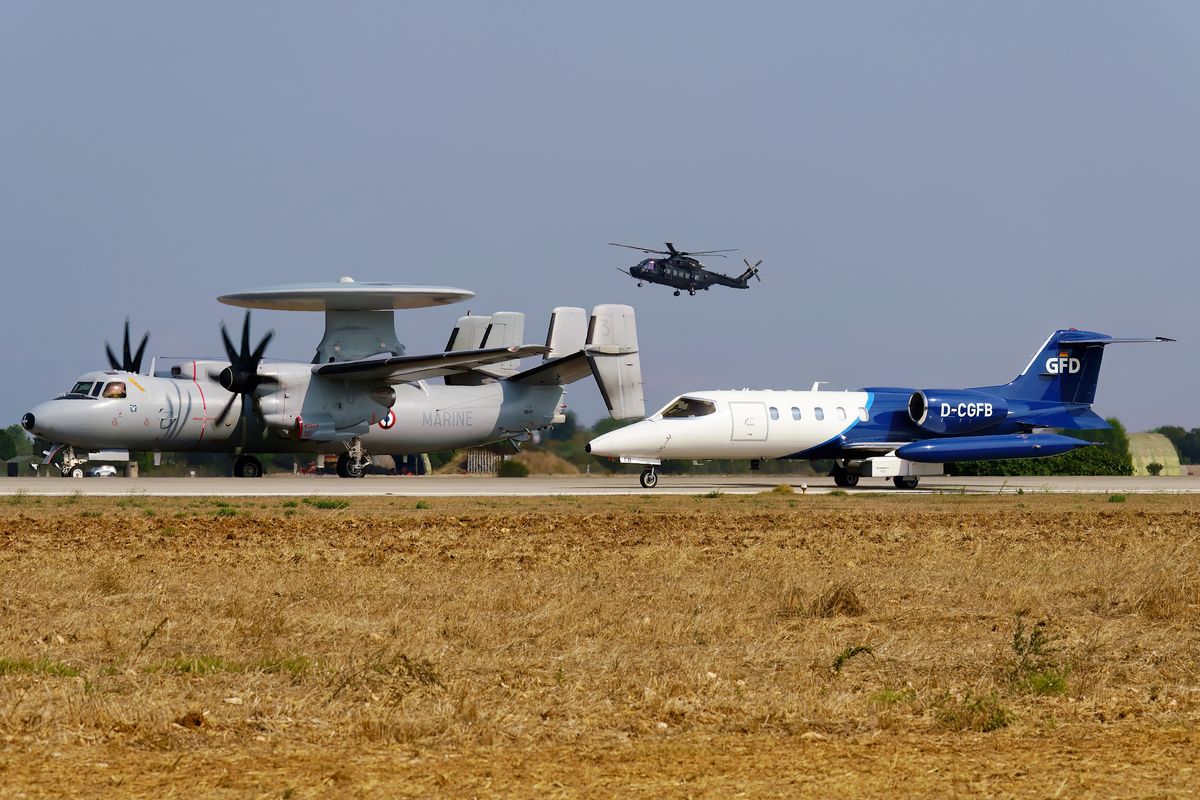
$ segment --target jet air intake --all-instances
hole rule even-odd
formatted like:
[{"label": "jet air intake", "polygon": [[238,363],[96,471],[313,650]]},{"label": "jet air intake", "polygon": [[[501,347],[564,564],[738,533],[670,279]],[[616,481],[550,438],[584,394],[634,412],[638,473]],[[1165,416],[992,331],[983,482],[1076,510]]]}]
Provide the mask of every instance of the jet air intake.
[{"label": "jet air intake", "polygon": [[987,393],[965,390],[918,390],[911,395],[908,404],[908,414],[912,422],[922,430],[939,434],[965,434],[983,430],[1002,422],[1008,415],[1007,402],[1002,398]]}]

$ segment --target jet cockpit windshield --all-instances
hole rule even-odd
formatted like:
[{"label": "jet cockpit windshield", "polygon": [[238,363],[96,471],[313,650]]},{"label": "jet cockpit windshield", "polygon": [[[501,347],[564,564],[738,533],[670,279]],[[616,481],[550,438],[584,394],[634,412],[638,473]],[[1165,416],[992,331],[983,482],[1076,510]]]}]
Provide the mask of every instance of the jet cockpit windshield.
[{"label": "jet cockpit windshield", "polygon": [[661,417],[667,419],[689,418],[706,416],[715,413],[716,405],[710,401],[697,398],[685,397],[678,398],[662,410]]},{"label": "jet cockpit windshield", "polygon": [[99,381],[81,380],[76,382],[73,387],[63,396],[70,398],[94,398],[101,397],[113,399],[121,399],[127,396],[126,382],[122,381]]}]

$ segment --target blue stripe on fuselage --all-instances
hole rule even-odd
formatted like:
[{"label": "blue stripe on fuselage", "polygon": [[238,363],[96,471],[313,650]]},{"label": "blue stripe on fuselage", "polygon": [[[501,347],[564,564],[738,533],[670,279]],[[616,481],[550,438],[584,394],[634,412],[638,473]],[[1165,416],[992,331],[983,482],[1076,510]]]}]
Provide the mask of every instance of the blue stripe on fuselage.
[{"label": "blue stripe on fuselage", "polygon": [[[841,445],[849,432],[862,422],[856,413],[849,425],[837,434],[824,442],[811,448],[789,455],[781,457],[787,459],[805,459],[820,458],[825,456],[814,454],[833,445]],[[867,391],[867,399],[865,405],[870,420],[871,412],[874,404],[875,392]]]}]

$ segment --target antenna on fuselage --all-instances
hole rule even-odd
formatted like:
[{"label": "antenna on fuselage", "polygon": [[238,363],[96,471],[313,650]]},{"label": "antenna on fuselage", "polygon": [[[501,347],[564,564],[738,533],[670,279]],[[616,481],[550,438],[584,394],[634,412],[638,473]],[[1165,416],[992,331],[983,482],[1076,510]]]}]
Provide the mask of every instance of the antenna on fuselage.
[{"label": "antenna on fuselage", "polygon": [[815,392],[821,391],[820,390],[819,386],[829,383],[825,381],[817,381],[814,382],[810,391]]}]

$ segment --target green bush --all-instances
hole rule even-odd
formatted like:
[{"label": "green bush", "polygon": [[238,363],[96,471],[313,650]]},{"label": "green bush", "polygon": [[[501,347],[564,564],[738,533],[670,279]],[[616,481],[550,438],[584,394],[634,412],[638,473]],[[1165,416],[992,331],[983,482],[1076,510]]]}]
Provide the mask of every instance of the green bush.
[{"label": "green bush", "polygon": [[529,468],[523,463],[510,459],[506,459],[501,464],[498,473],[499,477],[527,477],[529,474]]},{"label": "green bush", "polygon": [[1164,465],[1158,462],[1152,462],[1146,465],[1147,472],[1152,476],[1157,476],[1161,474],[1164,468]]}]

